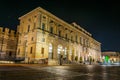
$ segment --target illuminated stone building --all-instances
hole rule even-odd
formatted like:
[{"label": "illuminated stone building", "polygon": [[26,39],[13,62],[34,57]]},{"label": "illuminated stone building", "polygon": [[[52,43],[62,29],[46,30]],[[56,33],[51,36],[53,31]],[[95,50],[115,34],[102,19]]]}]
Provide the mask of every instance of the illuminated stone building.
[{"label": "illuminated stone building", "polygon": [[21,57],[25,58],[25,62],[31,62],[38,63],[43,59],[48,59],[48,64],[59,64],[61,58],[64,60],[66,60],[66,63],[71,62],[79,62],[80,60],[85,61],[89,61],[90,59],[94,59],[95,62],[101,58],[101,43],[92,38],[92,35],[84,29],[82,28],[74,22],[71,24],[68,23],[62,20],[49,12],[45,10],[40,7],[39,7],[24,15],[19,18],[20,22],[20,23],[17,28],[17,31],[19,35],[18,41],[17,54],[16,54],[18,58],[22,58]]},{"label": "illuminated stone building", "polygon": [[4,60],[13,60],[16,56],[17,42],[17,38],[16,34],[14,30],[10,30],[7,28],[0,27],[0,61],[1,59]]},{"label": "illuminated stone building", "polygon": [[115,63],[120,61],[120,53],[119,52],[107,51],[106,52],[102,52],[101,54],[102,58],[102,62],[104,62],[106,59],[107,56],[109,58],[107,59],[111,62],[109,63]]}]

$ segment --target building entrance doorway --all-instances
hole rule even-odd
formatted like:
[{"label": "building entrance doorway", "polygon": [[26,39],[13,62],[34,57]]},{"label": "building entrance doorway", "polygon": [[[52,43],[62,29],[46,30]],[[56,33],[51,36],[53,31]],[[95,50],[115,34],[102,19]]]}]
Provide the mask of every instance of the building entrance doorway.
[{"label": "building entrance doorway", "polygon": [[61,45],[58,45],[58,51],[57,49],[58,53],[57,51],[58,55],[57,53],[58,60],[58,64],[62,65],[62,60],[63,56],[62,53],[63,50]]},{"label": "building entrance doorway", "polygon": [[48,59],[53,59],[53,47],[51,43],[49,45],[49,52]]}]

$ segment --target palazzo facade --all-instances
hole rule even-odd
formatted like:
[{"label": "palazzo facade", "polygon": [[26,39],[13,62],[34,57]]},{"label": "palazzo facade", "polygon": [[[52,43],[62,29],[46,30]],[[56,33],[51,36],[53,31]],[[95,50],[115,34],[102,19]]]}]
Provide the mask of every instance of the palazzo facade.
[{"label": "palazzo facade", "polygon": [[91,60],[91,59],[95,61],[100,60],[101,56],[101,43],[92,38],[92,35],[84,29],[78,25],[74,22],[71,24],[68,23],[64,21],[47,11],[40,7],[38,7],[30,12],[20,17],[19,16],[20,23],[17,28],[18,38],[18,43],[16,57],[19,58],[25,58],[24,62],[28,62],[39,63],[41,59],[46,59],[48,60],[48,64],[59,64],[61,58],[62,59],[65,61],[65,63],[74,62],[78,62],[82,61],[83,62]]}]

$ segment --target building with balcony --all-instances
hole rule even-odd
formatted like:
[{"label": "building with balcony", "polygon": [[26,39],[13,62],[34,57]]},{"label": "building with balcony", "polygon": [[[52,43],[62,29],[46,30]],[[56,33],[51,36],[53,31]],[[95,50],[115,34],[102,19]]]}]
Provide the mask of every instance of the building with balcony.
[{"label": "building with balcony", "polygon": [[7,28],[0,27],[0,60],[11,60],[15,59],[16,55],[17,43],[17,35],[14,30],[9,30],[11,29]]},{"label": "building with balcony", "polygon": [[92,38],[92,35],[84,29],[79,25],[78,25],[74,22],[71,24],[68,23],[59,18],[47,11],[40,7],[37,8],[24,15],[20,17],[19,16],[20,23],[17,28],[18,38],[18,43],[16,57],[19,58],[25,58],[24,62],[29,63],[27,62],[40,63],[40,61],[44,59],[48,60],[48,64],[59,64],[61,60],[61,58],[64,63],[74,62],[78,62],[83,61],[81,62],[87,61],[91,61],[89,60],[95,61],[100,60],[101,56],[101,43]]}]

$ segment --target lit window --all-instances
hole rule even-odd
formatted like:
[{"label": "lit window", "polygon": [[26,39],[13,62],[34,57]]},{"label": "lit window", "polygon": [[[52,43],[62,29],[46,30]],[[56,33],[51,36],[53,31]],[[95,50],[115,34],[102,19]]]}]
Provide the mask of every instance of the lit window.
[{"label": "lit window", "polygon": [[42,38],[42,42],[45,42],[45,38]]}]

